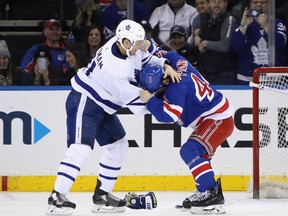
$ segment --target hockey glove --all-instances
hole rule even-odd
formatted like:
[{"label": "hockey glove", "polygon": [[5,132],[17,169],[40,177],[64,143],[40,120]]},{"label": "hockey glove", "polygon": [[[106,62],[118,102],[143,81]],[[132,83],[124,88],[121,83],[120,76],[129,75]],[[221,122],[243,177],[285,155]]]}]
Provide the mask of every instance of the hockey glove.
[{"label": "hockey glove", "polygon": [[150,210],[157,207],[157,200],[155,194],[152,192],[148,192],[147,194],[143,195],[137,195],[136,193],[130,192],[129,193],[125,195],[126,205],[128,207],[132,209],[146,209]]}]

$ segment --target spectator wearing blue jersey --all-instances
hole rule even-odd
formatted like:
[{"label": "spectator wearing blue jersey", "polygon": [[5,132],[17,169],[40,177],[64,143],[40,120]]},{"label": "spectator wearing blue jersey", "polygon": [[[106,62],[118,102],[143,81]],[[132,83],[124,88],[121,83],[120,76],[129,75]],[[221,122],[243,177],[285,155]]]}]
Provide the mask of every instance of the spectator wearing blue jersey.
[{"label": "spectator wearing blue jersey", "polygon": [[[29,49],[21,60],[19,73],[21,73],[22,77],[21,85],[57,85],[57,76],[62,73],[65,73],[69,67],[65,59],[65,44],[61,41],[62,31],[61,26],[61,22],[54,19],[44,21],[43,33],[45,37],[44,43],[34,45]],[[45,68],[41,68],[41,72],[39,69],[39,64],[37,60],[40,56],[40,54],[44,54],[46,59]],[[43,51],[43,53],[40,52]]]},{"label": "spectator wearing blue jersey", "polygon": [[[268,39],[269,23],[268,4],[268,0],[251,0],[249,4],[249,9],[255,10],[254,13],[249,13],[248,6],[243,13],[240,26],[236,30],[233,35],[231,45],[237,54],[238,61],[237,66],[237,84],[248,85],[252,79],[254,70],[259,67],[266,67],[269,65],[268,58]],[[287,35],[286,34],[286,27],[283,21],[275,17],[275,30],[273,31],[275,35],[275,66],[285,66],[285,52]]]},{"label": "spectator wearing blue jersey", "polygon": [[[222,192],[220,180],[215,181],[213,169],[211,165],[211,160],[215,153],[217,148],[230,136],[234,128],[233,116],[233,107],[225,96],[210,85],[194,67],[184,58],[175,52],[161,50],[156,55],[166,58],[174,70],[180,73],[182,78],[179,83],[170,83],[169,79],[163,79],[163,73],[162,69],[154,65],[148,65],[140,72],[140,85],[146,90],[141,90],[140,95],[141,101],[145,103],[147,108],[156,119],[160,122],[173,123],[185,127],[192,127],[192,132],[188,139],[182,146],[180,150],[181,157],[189,169],[196,184],[197,192],[184,200],[182,204],[184,208],[190,209],[192,207],[202,207],[224,204],[224,197]],[[225,209],[219,209],[218,213],[220,212],[224,213]],[[191,178],[191,185],[193,181]]]},{"label": "spectator wearing blue jersey", "polygon": [[[101,15],[101,24],[103,27],[105,39],[107,39],[115,35],[115,32],[116,28],[121,21],[127,19],[127,8],[128,0],[114,0],[116,1],[112,3],[102,10]],[[147,9],[146,9],[144,4],[135,0],[134,3],[134,18],[133,20],[139,23],[143,20],[147,20],[149,19],[149,15]]]}]

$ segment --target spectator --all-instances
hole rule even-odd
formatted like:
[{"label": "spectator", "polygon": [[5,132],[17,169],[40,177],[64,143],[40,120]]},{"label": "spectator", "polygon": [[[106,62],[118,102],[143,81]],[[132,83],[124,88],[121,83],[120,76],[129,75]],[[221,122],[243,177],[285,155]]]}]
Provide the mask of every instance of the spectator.
[{"label": "spectator", "polygon": [[[175,25],[180,25],[184,27],[186,31],[190,34],[191,30],[191,25],[193,20],[198,14],[197,10],[193,7],[185,2],[185,0],[168,0],[168,3],[164,4],[161,6],[156,8],[151,15],[149,21],[155,33],[153,36],[154,40],[160,45],[167,45],[169,38],[170,29]],[[192,43],[192,39],[190,37],[187,41]]]},{"label": "spectator", "polygon": [[[114,36],[117,25],[123,20],[127,19],[127,6],[128,0],[115,0],[115,1],[105,8],[103,10],[101,14],[101,22],[104,29],[104,35],[106,40],[112,36]],[[143,20],[148,20],[149,16],[147,9],[146,10],[145,5],[135,0],[134,3],[134,21],[140,23],[142,19]]]},{"label": "spectator", "polygon": [[67,70],[65,74],[64,72],[61,77],[59,77],[58,85],[70,85],[70,81],[73,76],[77,73],[78,69],[79,69],[86,66],[88,63],[86,53],[82,45],[78,43],[75,43],[67,45],[66,50],[66,60],[70,67],[71,68]]},{"label": "spectator", "polygon": [[11,60],[11,55],[5,40],[0,40],[0,86],[12,85],[17,84],[16,73],[16,68],[13,64]]},{"label": "spectator", "polygon": [[99,0],[99,5],[100,3],[101,10],[108,6],[109,5],[115,1],[113,0]]},{"label": "spectator", "polygon": [[196,0],[196,7],[198,14],[193,20],[192,25],[192,31],[193,43],[197,46],[199,46],[200,41],[198,39],[197,41],[197,36],[195,41],[195,36],[199,35],[200,31],[200,26],[201,14],[203,14],[208,11],[209,7],[209,0]]},{"label": "spectator", "polygon": [[144,4],[148,11],[149,15],[151,15],[155,8],[160,6],[168,2],[166,1],[168,0],[142,0],[140,1]]},{"label": "spectator", "polygon": [[95,3],[94,0],[75,0],[75,4],[77,5],[77,10],[74,21],[73,22],[70,30],[73,34],[75,38],[75,42],[84,43],[89,32],[91,26],[100,25],[100,5]]},{"label": "spectator", "polygon": [[[262,12],[252,17],[248,14],[249,11],[247,7],[243,13],[240,26],[236,30],[233,35],[231,46],[237,52],[238,58],[237,80],[237,84],[247,85],[252,79],[253,73],[256,68],[261,67],[268,67],[268,33],[269,29],[268,10],[268,0],[250,0],[249,8],[253,10],[257,9]],[[285,61],[286,33],[286,29],[285,25],[283,21],[275,17],[275,66],[285,66]]]},{"label": "spectator", "polygon": [[194,40],[199,40],[198,48],[200,52],[200,71],[204,76],[212,85],[235,84],[235,75],[236,75],[234,67],[235,56],[233,54],[230,48],[230,44],[232,35],[236,27],[235,18],[226,10],[227,4],[227,0],[209,0],[209,12],[205,12],[201,17],[200,34],[194,37]]},{"label": "spectator", "polygon": [[[44,21],[43,33],[46,38],[42,44],[36,44],[31,47],[26,53],[21,61],[20,66],[20,72],[22,76],[21,84],[24,85],[44,85],[46,80],[46,85],[57,85],[57,76],[62,73],[66,72],[68,66],[65,60],[65,44],[60,41],[62,33],[60,21],[52,19]],[[46,61],[45,67],[40,72],[39,68],[39,64],[37,60],[40,54],[44,54]],[[49,82],[47,81],[49,77]]]},{"label": "spectator", "polygon": [[[288,8],[288,1],[284,0],[276,0],[275,5],[276,3],[276,17],[277,17],[282,20],[283,20],[286,27],[287,29],[288,23],[288,16],[287,12]],[[285,56],[285,64],[283,65],[288,66],[288,44],[286,41]]]},{"label": "spectator", "polygon": [[88,36],[86,42],[86,47],[87,55],[88,59],[91,59],[95,57],[96,52],[104,43],[104,37],[102,28],[98,26],[92,26],[89,31],[88,34]]},{"label": "spectator", "polygon": [[154,40],[152,36],[152,28],[148,20],[141,20],[140,24],[142,25],[145,31],[145,33],[146,37],[150,39],[153,44],[157,45],[157,44]]},{"label": "spectator", "polygon": [[179,25],[176,25],[171,28],[170,33],[169,41],[168,43],[171,50],[175,51],[179,54],[184,57],[195,67],[197,67],[198,60],[199,56],[198,52],[197,47],[195,47],[189,43],[187,41],[187,34],[184,28],[185,27],[183,27]]},{"label": "spectator", "polygon": [[240,0],[239,2],[232,7],[231,12],[234,17],[235,17],[236,21],[237,24],[239,25],[241,21],[242,15],[245,9],[248,5],[250,1],[251,0]]}]

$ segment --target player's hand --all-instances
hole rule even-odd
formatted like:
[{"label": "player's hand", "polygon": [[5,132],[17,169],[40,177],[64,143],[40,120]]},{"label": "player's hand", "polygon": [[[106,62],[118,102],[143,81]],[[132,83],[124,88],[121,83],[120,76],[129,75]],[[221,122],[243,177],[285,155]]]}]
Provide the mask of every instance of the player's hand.
[{"label": "player's hand", "polygon": [[149,91],[145,90],[140,90],[140,100],[144,103],[146,103],[151,99],[152,95]]},{"label": "player's hand", "polygon": [[181,79],[181,74],[176,72],[170,65],[166,64],[164,64],[164,68],[165,72],[163,78],[164,79],[168,77],[166,76],[170,76],[173,82],[177,82],[179,83]]}]

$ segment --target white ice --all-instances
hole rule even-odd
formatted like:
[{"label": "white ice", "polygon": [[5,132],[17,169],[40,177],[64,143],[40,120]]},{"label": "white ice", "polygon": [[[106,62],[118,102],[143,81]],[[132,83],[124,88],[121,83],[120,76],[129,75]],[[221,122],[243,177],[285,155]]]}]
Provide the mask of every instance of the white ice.
[{"label": "white ice", "polygon": [[[193,215],[189,212],[182,212],[178,209],[175,209],[175,205],[180,204],[184,198],[191,194],[187,192],[162,192],[154,191],[158,201],[158,208],[151,210],[132,210],[127,208],[124,213],[119,213],[109,214],[101,213],[95,214],[90,211],[92,203],[92,192],[72,192],[66,197],[70,200],[76,203],[77,207],[72,216],[105,216],[109,215],[116,216],[127,216],[125,215],[134,216],[180,216]],[[253,216],[257,215],[261,216],[274,215],[272,216],[284,215],[288,215],[288,200],[271,199],[259,200],[255,200],[251,199],[251,194],[243,192],[224,192],[224,194],[226,201],[224,206],[227,216],[235,216],[239,215],[244,216]],[[46,192],[39,192],[35,193],[25,192],[0,192],[0,216],[44,216],[47,208],[47,200],[50,193]],[[124,197],[125,193],[121,192],[115,192],[114,194],[119,197]],[[143,194],[143,192],[138,192],[139,194]]]}]

